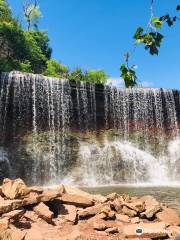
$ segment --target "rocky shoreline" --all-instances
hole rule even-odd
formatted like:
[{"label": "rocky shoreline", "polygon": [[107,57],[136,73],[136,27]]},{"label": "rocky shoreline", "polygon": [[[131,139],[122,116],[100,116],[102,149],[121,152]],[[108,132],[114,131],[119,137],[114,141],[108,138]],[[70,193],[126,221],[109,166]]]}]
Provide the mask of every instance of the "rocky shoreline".
[{"label": "rocky shoreline", "polygon": [[27,187],[25,183],[20,179],[12,180],[8,179],[4,179],[2,187],[0,187],[0,239],[7,240],[97,240],[110,240],[137,239],[141,238],[146,239],[175,239],[175,235],[180,234],[180,217],[176,211],[161,203],[151,196],[135,197],[131,197],[127,195],[120,195],[113,193],[106,196],[98,195],[93,195],[73,187],[64,185],[60,185],[54,188],[31,187]]}]

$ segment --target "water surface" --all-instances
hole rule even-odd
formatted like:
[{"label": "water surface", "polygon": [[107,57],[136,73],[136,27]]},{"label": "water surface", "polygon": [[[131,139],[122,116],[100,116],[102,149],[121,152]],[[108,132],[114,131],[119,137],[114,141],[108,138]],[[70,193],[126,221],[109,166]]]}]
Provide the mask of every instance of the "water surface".
[{"label": "water surface", "polygon": [[83,188],[83,190],[85,190],[93,194],[99,194],[106,195],[110,193],[115,192],[119,194],[124,194],[122,193],[128,194],[131,196],[136,196],[151,195],[155,197],[158,201],[165,203],[170,207],[178,211],[180,215],[180,188],[178,187],[139,187],[125,186],[107,186],[103,187]]}]

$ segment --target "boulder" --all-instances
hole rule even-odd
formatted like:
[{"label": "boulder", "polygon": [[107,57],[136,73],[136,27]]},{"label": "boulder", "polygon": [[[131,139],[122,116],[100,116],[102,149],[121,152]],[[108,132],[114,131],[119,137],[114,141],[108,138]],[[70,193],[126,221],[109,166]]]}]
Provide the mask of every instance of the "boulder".
[{"label": "boulder", "polygon": [[109,205],[105,205],[101,210],[102,211],[100,212],[105,214],[107,219],[115,219],[115,212],[113,211],[112,210],[110,206]]},{"label": "boulder", "polygon": [[159,238],[159,239],[163,238],[168,237],[168,232],[166,229],[166,224],[162,222],[156,222],[152,223],[148,223],[136,224],[132,224],[124,225],[123,229],[123,233],[126,238],[138,238],[138,234],[136,234],[137,227],[142,229],[142,234],[139,236],[142,238]]},{"label": "boulder", "polygon": [[156,215],[157,219],[166,223],[166,224],[175,225],[180,225],[180,219],[179,215],[175,212],[175,210],[168,208],[163,208],[161,212],[156,213]]},{"label": "boulder", "polygon": [[0,234],[0,239],[5,240],[25,240],[26,232],[23,232],[17,229],[15,230],[8,229],[4,231],[1,231]]},{"label": "boulder", "polygon": [[130,203],[125,203],[125,206],[129,207],[128,208],[133,210],[139,213],[143,212],[145,209],[145,202],[141,201],[134,201]]},{"label": "boulder", "polygon": [[167,228],[168,234],[168,235],[171,239],[172,236],[174,238],[178,235],[176,234],[180,234],[180,226],[170,226]]},{"label": "boulder", "polygon": [[38,220],[38,215],[33,211],[26,211],[24,215],[24,218],[28,221],[33,222],[37,222]]},{"label": "boulder", "polygon": [[138,217],[133,217],[135,218],[131,218],[130,222],[133,224],[140,223],[140,218]]},{"label": "boulder", "polygon": [[113,207],[117,213],[118,211],[118,213],[121,212],[122,208],[122,202],[120,198],[116,198],[115,200],[111,202],[112,209]]},{"label": "boulder", "polygon": [[79,207],[89,207],[93,205],[93,201],[88,198],[84,196],[72,194],[68,194],[66,193],[65,195],[64,193],[60,199],[63,203],[73,205]]},{"label": "boulder", "polygon": [[28,187],[26,185],[23,180],[19,178],[14,180],[11,180],[7,178],[5,179],[4,179],[2,187],[2,191],[5,197],[7,197],[9,199],[14,199],[21,198],[27,195],[30,191]]},{"label": "boulder", "polygon": [[142,216],[140,217],[145,217],[149,219],[153,217],[155,214],[161,210],[161,206],[159,202],[151,196],[145,196],[141,198],[142,199],[140,200],[145,202],[145,211],[140,214]]},{"label": "boulder", "polygon": [[48,202],[53,200],[61,196],[60,192],[58,192],[52,189],[46,189],[40,194],[39,194],[36,192],[31,192],[26,196],[22,199],[6,200],[0,201],[0,214],[8,213],[9,212],[15,210],[24,206],[27,206],[40,203],[41,202]]},{"label": "boulder", "polygon": [[52,214],[54,213],[50,211],[48,206],[41,202],[42,203],[40,203],[36,206],[33,208],[33,210],[38,216],[44,220],[49,223],[52,223],[52,219],[54,214]]},{"label": "boulder", "polygon": [[5,200],[2,202],[0,202],[0,214],[7,213],[14,210],[19,208],[23,206],[23,200],[16,199],[14,200]]},{"label": "boulder", "polygon": [[[5,230],[8,229],[9,225],[9,220],[7,218],[4,218],[0,219],[0,232]],[[1,238],[0,237],[0,239],[1,239]]]},{"label": "boulder", "polygon": [[107,202],[107,198],[99,194],[95,194],[97,195],[92,195],[92,200],[98,203],[103,203]]},{"label": "boulder", "polygon": [[98,222],[94,222],[93,227],[95,230],[101,231],[105,231],[108,227],[104,221],[96,221]]},{"label": "boulder", "polygon": [[106,196],[107,200],[109,201],[113,201],[120,196],[118,194],[114,192],[115,193],[112,193]]},{"label": "boulder", "polygon": [[116,220],[127,223],[131,222],[130,221],[130,220],[129,216],[121,214],[116,214]]},{"label": "boulder", "polygon": [[99,213],[100,213],[103,208],[103,205],[101,204],[97,204],[97,205],[90,207],[88,207],[84,209],[80,209],[78,212],[78,216],[81,218],[85,218],[93,216]]},{"label": "boulder", "polygon": [[113,227],[111,228],[107,228],[105,231],[105,232],[110,234],[114,234],[119,232],[117,227]]},{"label": "boulder", "polygon": [[11,219],[15,219],[23,216],[24,212],[24,209],[19,209],[21,210],[17,210],[11,211],[2,215],[3,218]]},{"label": "boulder", "polygon": [[62,217],[66,220],[70,222],[75,223],[77,218],[77,208],[75,206],[71,205],[61,204],[59,208],[59,215],[60,219]]},{"label": "boulder", "polygon": [[134,210],[130,209],[126,206],[123,206],[122,210],[122,214],[123,212],[124,214],[130,216],[128,217],[133,217],[137,216],[137,212]]}]

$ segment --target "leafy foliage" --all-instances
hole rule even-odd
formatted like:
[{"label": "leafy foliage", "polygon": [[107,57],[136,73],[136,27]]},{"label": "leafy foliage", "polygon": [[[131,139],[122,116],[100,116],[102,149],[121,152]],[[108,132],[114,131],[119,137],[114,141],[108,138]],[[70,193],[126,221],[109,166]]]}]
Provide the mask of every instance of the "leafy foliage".
[{"label": "leafy foliage", "polygon": [[125,83],[125,85],[127,88],[136,86],[137,82],[136,83],[137,78],[136,73],[134,69],[134,66],[130,67],[130,68],[128,67],[124,64],[122,64],[120,68],[121,72],[121,76]]},{"label": "leafy foliage", "polygon": [[[135,36],[134,34],[135,41],[136,39],[136,44],[143,43],[145,45],[145,49],[148,50],[149,50],[150,54],[153,55],[155,54],[158,55],[158,48],[160,47],[162,40],[164,36],[161,34],[157,32],[142,33],[144,32],[143,28],[139,27],[136,31]],[[160,26],[160,23],[158,23],[158,26]]]},{"label": "leafy foliage", "polygon": [[59,63],[59,62],[53,59],[51,59],[47,61],[47,68],[43,74],[47,76],[55,77],[60,78],[68,77],[67,76],[69,71],[67,66],[64,65]]},{"label": "leafy foliage", "polygon": [[10,21],[14,20],[12,19],[12,15],[11,10],[9,6],[5,0],[0,0],[0,22],[3,21]]},{"label": "leafy foliage", "polygon": [[76,68],[68,74],[68,79],[71,80],[80,81],[84,81],[85,79],[85,75],[82,70],[82,69],[78,67]]},{"label": "leafy foliage", "polygon": [[103,70],[99,69],[100,70],[90,70],[87,72],[86,73],[84,79],[85,81],[93,83],[102,84],[106,83],[108,76]]},{"label": "leafy foliage", "polygon": [[168,14],[165,15],[160,17],[160,19],[162,22],[166,22],[170,28],[174,23],[175,21],[176,23],[177,17],[176,16],[172,17],[168,16],[170,15]]},{"label": "leafy foliage", "polygon": [[41,16],[40,10],[36,0],[24,0],[23,12],[27,23],[27,30],[25,31],[19,23],[13,18],[11,10],[6,0],[0,0],[0,72],[5,71],[10,71],[15,70],[27,72],[38,73],[43,74],[49,76],[61,78],[67,78],[71,80],[82,81],[87,81],[95,83],[105,83],[107,78],[106,73],[102,70],[92,70],[84,72],[81,68],[77,68],[70,72],[68,67],[51,58],[52,49],[49,46],[49,40],[48,36],[46,32],[38,30],[38,21]]},{"label": "leafy foliage", "polygon": [[[161,44],[164,37],[158,30],[162,28],[164,23],[167,23],[170,28],[178,18],[178,20],[180,19],[176,16],[170,17],[169,13],[160,17],[154,16],[153,11],[153,5],[154,1],[152,0],[151,3],[151,16],[150,20],[148,24],[148,27],[146,31],[141,27],[138,27],[134,35],[135,43],[136,46],[140,44],[144,45],[145,50],[148,50],[151,55],[158,55]],[[133,66],[129,68],[128,63],[130,56],[129,53],[125,54],[126,65],[122,64],[120,68],[122,80],[123,79],[125,83],[126,88],[127,87],[134,87],[137,83],[137,78],[136,73]],[[180,5],[177,5],[176,10],[179,11],[180,9]]]}]

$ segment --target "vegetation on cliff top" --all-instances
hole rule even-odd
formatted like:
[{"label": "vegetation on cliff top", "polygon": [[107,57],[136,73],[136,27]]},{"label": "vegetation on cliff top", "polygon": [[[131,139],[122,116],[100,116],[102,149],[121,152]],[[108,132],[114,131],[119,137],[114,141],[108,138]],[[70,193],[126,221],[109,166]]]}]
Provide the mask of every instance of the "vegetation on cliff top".
[{"label": "vegetation on cliff top", "polygon": [[38,29],[38,21],[41,16],[41,13],[38,4],[36,0],[24,1],[23,12],[27,27],[24,30],[20,21],[13,16],[11,9],[6,0],[0,0],[0,72],[5,71],[11,71],[15,70],[19,71],[36,73],[54,77],[63,78],[67,78],[71,80],[84,81],[96,83],[105,83],[108,77],[106,73],[102,70],[82,70],[81,68],[77,68],[71,71],[67,66],[62,64],[56,60],[51,58],[52,50],[50,47],[50,41],[48,36],[47,31],[43,31]]}]

